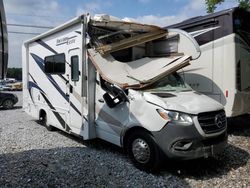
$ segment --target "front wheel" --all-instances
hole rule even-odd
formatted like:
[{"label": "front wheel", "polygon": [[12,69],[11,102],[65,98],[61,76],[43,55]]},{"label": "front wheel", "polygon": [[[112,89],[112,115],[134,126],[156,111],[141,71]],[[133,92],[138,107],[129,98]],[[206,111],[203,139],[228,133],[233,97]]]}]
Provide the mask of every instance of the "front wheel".
[{"label": "front wheel", "polygon": [[140,132],[134,133],[128,137],[127,148],[128,155],[131,160],[135,166],[141,170],[150,171],[155,171],[158,167],[160,163],[160,156],[158,147],[155,142],[153,136],[146,132],[142,131]]}]

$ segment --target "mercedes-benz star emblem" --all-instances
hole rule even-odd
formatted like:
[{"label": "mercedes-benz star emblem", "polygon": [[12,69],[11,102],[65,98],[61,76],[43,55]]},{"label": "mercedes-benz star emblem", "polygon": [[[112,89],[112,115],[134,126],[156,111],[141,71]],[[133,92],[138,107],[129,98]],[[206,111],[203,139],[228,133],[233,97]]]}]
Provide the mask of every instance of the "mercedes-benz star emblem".
[{"label": "mercedes-benz star emblem", "polygon": [[215,123],[218,128],[224,127],[223,126],[223,120],[221,115],[219,114],[215,116]]}]

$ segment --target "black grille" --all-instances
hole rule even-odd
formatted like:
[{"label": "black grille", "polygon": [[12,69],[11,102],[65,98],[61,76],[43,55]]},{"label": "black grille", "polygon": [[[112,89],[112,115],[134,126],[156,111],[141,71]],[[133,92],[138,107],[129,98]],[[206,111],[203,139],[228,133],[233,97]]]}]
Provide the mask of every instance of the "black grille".
[{"label": "black grille", "polygon": [[208,138],[202,141],[202,142],[204,145],[205,146],[217,145],[218,144],[222,142],[227,140],[227,134],[225,131],[224,133],[218,136],[214,137]]},{"label": "black grille", "polygon": [[202,113],[198,114],[198,120],[200,124],[201,127],[206,134],[214,133],[219,132],[225,129],[226,127],[226,118],[225,111],[223,110],[219,111],[211,112]]}]

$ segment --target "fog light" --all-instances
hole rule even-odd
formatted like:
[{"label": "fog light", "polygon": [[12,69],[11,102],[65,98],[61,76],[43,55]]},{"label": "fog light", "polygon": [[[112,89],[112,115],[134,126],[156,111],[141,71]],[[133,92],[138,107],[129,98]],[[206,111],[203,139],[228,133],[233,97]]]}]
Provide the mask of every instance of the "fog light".
[{"label": "fog light", "polygon": [[188,141],[177,141],[173,146],[174,149],[177,150],[184,151],[189,150],[192,145],[192,142]]}]

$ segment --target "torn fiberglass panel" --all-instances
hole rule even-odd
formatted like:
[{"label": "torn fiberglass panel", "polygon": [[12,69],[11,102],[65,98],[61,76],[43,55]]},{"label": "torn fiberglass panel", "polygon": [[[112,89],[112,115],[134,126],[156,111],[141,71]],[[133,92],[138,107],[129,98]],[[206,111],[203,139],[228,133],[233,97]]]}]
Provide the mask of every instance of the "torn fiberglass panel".
[{"label": "torn fiberglass panel", "polygon": [[189,65],[190,56],[180,56],[162,57],[152,58],[146,57],[136,60],[125,63],[115,60],[111,54],[102,55],[93,49],[88,49],[88,55],[91,61],[99,72],[103,79],[111,83],[117,84],[119,86],[123,88],[130,88],[139,89],[147,86],[158,80],[163,77],[176,71],[188,65]]},{"label": "torn fiberglass panel", "polygon": [[104,20],[97,20],[99,21],[92,20],[89,22],[88,33],[90,37],[90,47],[88,50],[88,55],[91,61],[101,75],[103,79],[110,83],[116,84],[123,88],[131,88],[138,89],[146,87],[159,79],[189,64],[190,56],[186,56],[182,53],[178,53],[178,36],[176,37],[168,36],[168,31],[159,27],[155,26],[123,21],[111,21],[105,18]]}]

